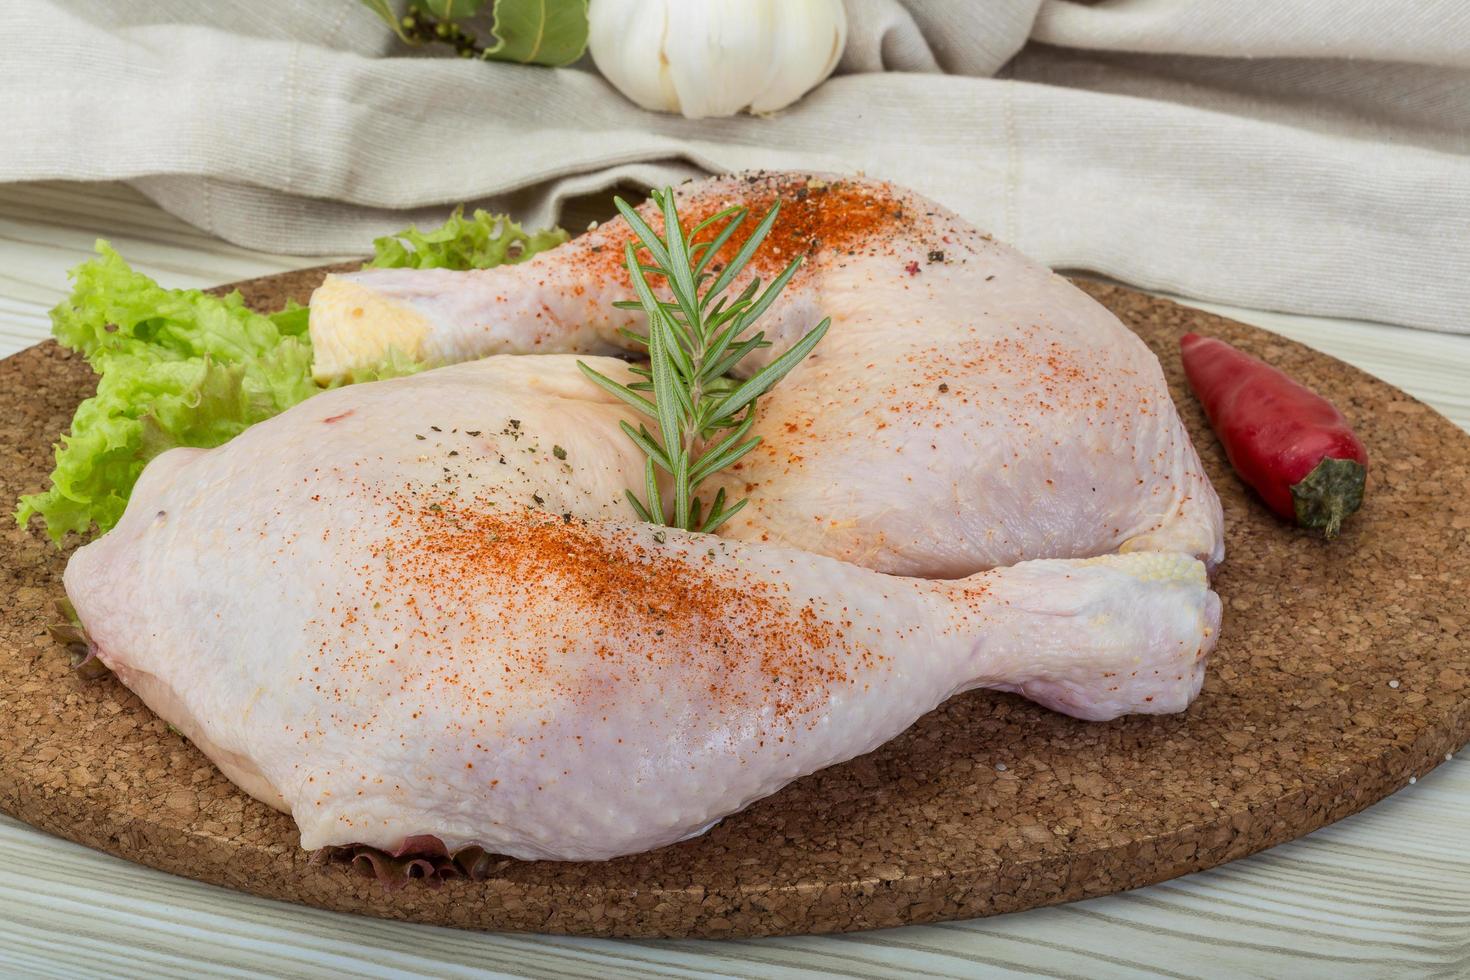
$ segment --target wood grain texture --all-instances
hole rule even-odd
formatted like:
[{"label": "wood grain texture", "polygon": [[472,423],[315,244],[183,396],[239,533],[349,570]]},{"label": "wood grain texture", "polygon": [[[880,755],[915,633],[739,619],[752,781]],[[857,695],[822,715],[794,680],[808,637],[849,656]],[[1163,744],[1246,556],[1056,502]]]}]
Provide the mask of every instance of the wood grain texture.
[{"label": "wood grain texture", "polygon": [[[1348,844],[1363,853],[1328,851],[1325,860],[1307,871],[1300,892],[1318,915],[1304,917],[1285,883],[1278,887],[1264,869],[1282,849],[1216,872],[1135,893],[1150,904],[1140,905],[1130,896],[993,920],[965,928],[913,929],[836,940],[786,940],[711,946],[695,944],[606,944],[607,949],[640,951],[601,958],[602,943],[585,946],[569,940],[501,940],[483,936],[484,950],[500,949],[507,958],[492,961],[539,973],[565,968],[572,973],[615,970],[652,971],[653,963],[643,966],[643,949],[683,951],[688,955],[676,957],[677,969],[704,967],[718,972],[791,969],[809,957],[812,968],[864,972],[972,972],[987,964],[998,968],[1007,963],[1044,973],[1083,973],[1097,975],[1151,968],[1186,973],[1188,964],[1177,959],[1181,951],[1219,948],[1245,924],[1265,922],[1259,944],[1252,939],[1230,949],[1249,949],[1254,958],[1237,962],[1256,971],[1271,962],[1321,965],[1347,962],[1320,958],[1321,948],[1345,941],[1363,947],[1353,963],[1362,966],[1377,963],[1379,973],[1393,963],[1442,970],[1464,962],[1464,946],[1453,956],[1454,936],[1463,940],[1470,899],[1449,885],[1465,869],[1465,844],[1446,832],[1431,836],[1426,852],[1413,861],[1409,887],[1392,886],[1411,838],[1401,831],[1392,836],[1393,846],[1375,863],[1372,845]],[[1376,335],[1389,335],[1379,343],[1385,355],[1412,347],[1414,343],[1461,339],[1347,323],[1345,330],[1360,330],[1369,349]],[[1440,390],[1420,390],[1457,415],[1454,353],[1464,365],[1464,344],[1440,357]],[[62,293],[60,278],[53,273],[54,281],[30,284],[37,299],[21,296],[13,302],[41,322],[40,312]],[[1100,904],[1110,907],[1093,932],[1079,926],[1075,917]],[[1321,944],[1303,944],[1300,925],[1303,919],[1322,919]],[[61,853],[54,844],[28,845],[39,849],[28,853],[40,868]],[[551,960],[525,958],[519,944],[527,942],[558,951]],[[1286,911],[1273,944],[1271,939],[1272,903],[1260,904],[1269,895]],[[992,941],[997,923],[1036,923],[1036,931],[1012,927],[1012,933]],[[29,239],[45,239],[51,227],[37,221],[25,228]],[[1320,331],[1330,339],[1331,324],[1289,324],[1292,328]],[[1238,874],[1240,883],[1227,887],[1213,876]],[[86,196],[70,192],[78,212],[87,210]],[[1426,920],[1445,928],[1417,929],[1425,912],[1436,912]],[[0,947],[20,950],[23,944],[12,946],[9,933],[0,932]],[[248,900],[227,895],[220,900],[243,909]],[[78,246],[73,240],[64,264],[76,262]],[[306,958],[302,964],[313,963],[319,969],[336,960]],[[1398,805],[1407,806],[1402,795],[1368,816]],[[1414,949],[1414,956],[1384,955],[1385,951]],[[1453,803],[1437,811],[1448,822],[1453,814]],[[1367,925],[1378,921],[1400,924],[1375,930]],[[84,246],[90,244],[90,234],[71,236]],[[1348,833],[1340,825],[1318,836]],[[1385,356],[1385,371],[1395,370],[1393,358]],[[835,958],[827,949],[852,951]],[[1422,826],[1428,818],[1420,813],[1413,821]],[[136,200],[123,204],[146,212]],[[345,929],[350,920],[331,917]],[[1446,777],[1438,773],[1433,778],[1438,786]],[[435,951],[448,940],[434,939]],[[37,835],[17,830],[28,841]],[[10,283],[0,283],[0,291],[9,291]],[[87,853],[86,861],[105,860]],[[28,255],[27,242],[16,247]],[[1345,972],[1368,975],[1356,967]],[[1449,794],[1465,791],[1452,785]],[[1240,894],[1229,899],[1231,886]],[[415,929],[406,935],[427,935]],[[1404,357],[1406,371],[1414,366]],[[131,256],[138,247],[124,248]],[[0,865],[15,867],[7,858]]]}]

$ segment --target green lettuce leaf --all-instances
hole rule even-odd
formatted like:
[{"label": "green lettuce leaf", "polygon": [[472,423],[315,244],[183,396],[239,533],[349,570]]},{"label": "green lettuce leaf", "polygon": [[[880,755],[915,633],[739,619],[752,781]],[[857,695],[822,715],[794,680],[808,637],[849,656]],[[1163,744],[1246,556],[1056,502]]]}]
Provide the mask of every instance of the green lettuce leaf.
[{"label": "green lettuce leaf", "polygon": [[428,365],[409,356],[398,349],[389,347],[380,363],[364,368],[354,368],[350,382],[332,381],[328,387],[338,387],[348,383],[353,384],[385,380],[415,374],[427,369]]},{"label": "green lettuce leaf", "polygon": [[219,299],[195,290],[168,290],[130,267],[107,243],[98,241],[98,257],[73,269],[74,292],[52,311],[53,333],[62,344],[82,352],[99,376],[97,393],[79,405],[69,432],[56,447],[51,489],[21,498],[16,517],[23,525],[38,514],[58,544],[68,533],[110,529],[121,516],[131,490],[147,461],[174,446],[212,447],[320,391],[310,378],[311,349],[299,311],[283,311],[285,330],[274,318],[249,311],[238,292]]},{"label": "green lettuce leaf", "polygon": [[462,270],[487,268],[503,264],[520,262],[566,241],[569,236],[563,229],[553,228],[530,232],[504,215],[496,215],[477,209],[470,218],[464,217],[462,206],[457,208],[443,226],[426,232],[413,227],[394,235],[377,238],[374,242],[375,257],[366,265],[378,268],[438,268]]},{"label": "green lettuce leaf", "polygon": [[309,307],[298,303],[293,300],[288,300],[286,307],[281,310],[267,315],[283,336],[307,337],[309,328]]}]

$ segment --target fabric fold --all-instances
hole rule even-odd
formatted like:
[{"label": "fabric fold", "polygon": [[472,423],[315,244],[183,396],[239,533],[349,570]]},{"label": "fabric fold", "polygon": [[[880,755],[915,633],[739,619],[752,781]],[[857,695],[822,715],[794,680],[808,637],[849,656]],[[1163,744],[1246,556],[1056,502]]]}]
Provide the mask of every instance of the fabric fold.
[{"label": "fabric fold", "polygon": [[535,225],[564,219],[568,200],[622,185],[651,185],[717,171],[766,168],[865,173],[910,185],[1052,266],[1095,271],[1139,285],[1232,304],[1470,333],[1470,234],[1470,77],[1458,40],[1470,16],[1463,4],[1429,2],[1406,11],[1365,2],[1232,5],[1123,0],[1092,7],[1057,0],[962,4],[928,0],[849,0],[850,40],[839,74],[792,107],[768,117],[691,120],[638,110],[584,63],[569,69],[544,69],[407,54],[359,0],[224,6],[202,0],[159,0],[143,9],[91,0],[34,0],[8,12],[12,29],[0,43],[1,180],[128,180],[167,210],[238,245],[313,255],[365,250],[371,238],[415,222],[436,222],[457,202],[508,211]]}]

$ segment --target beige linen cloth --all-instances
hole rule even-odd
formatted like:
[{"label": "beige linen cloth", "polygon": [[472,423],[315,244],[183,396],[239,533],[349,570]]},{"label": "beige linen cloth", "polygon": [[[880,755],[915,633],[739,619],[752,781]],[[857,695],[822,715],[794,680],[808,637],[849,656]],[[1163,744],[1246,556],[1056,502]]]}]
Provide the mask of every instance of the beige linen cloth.
[{"label": "beige linen cloth", "polygon": [[568,197],[627,183],[649,185],[709,172],[761,167],[860,172],[909,184],[1049,265],[1100,272],[1145,287],[1247,306],[1470,331],[1470,0],[1114,0],[1093,6],[1059,0],[848,0],[851,39],[837,75],[802,101],[773,116],[692,121],[636,109],[587,63],[559,71],[408,54],[357,0],[150,0],[16,0],[6,6],[0,41],[0,180],[123,179],[189,222],[241,245],[309,254],[362,251],[372,235],[443,217],[446,204],[469,200],[548,224]]}]

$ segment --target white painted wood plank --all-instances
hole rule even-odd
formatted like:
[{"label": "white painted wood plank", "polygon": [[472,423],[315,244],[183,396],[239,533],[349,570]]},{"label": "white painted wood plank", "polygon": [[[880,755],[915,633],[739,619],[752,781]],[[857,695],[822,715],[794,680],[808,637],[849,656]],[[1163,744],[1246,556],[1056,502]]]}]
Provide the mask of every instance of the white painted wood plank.
[{"label": "white painted wood plank", "polygon": [[[315,976],[724,976],[1172,976],[1349,977],[1470,976],[1470,762],[1457,760],[1369,810],[1292,844],[1213,870],[1119,896],[989,919],[842,936],[733,941],[641,942],[542,936],[483,935],[328,913],[261,900],[155,872],[39,833],[8,818],[0,818],[0,975]],[[88,257],[95,237],[107,237],[134,265],[170,286],[201,286],[299,267],[309,260],[247,251],[211,239],[170,217],[124,186],[47,184],[0,187],[0,357],[47,336],[46,311],[66,293],[65,270]],[[1470,337],[1196,304],[1323,349],[1415,394],[1470,430]]]}]

